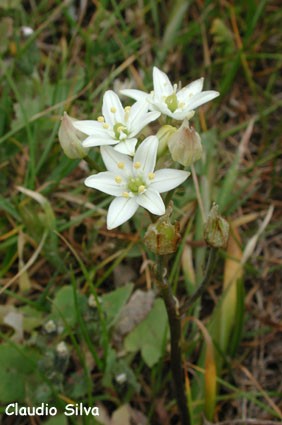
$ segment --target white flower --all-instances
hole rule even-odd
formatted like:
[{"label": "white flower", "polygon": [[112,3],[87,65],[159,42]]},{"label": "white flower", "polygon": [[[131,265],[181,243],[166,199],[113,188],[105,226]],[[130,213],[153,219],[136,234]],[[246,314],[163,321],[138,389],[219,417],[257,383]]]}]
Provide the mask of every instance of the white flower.
[{"label": "white flower", "polygon": [[148,101],[150,110],[159,111],[163,114],[175,119],[176,120],[190,119],[194,114],[194,109],[220,95],[217,91],[202,91],[204,79],[202,78],[198,79],[181,89],[178,89],[177,84],[172,85],[167,75],[156,67],[153,67],[153,82],[154,88],[152,92],[148,94],[149,93],[134,89],[126,89],[119,91],[124,95],[126,95],[138,101]]},{"label": "white flower", "polygon": [[112,229],[122,224],[131,218],[135,213],[140,205],[156,215],[163,215],[165,212],[165,206],[160,194],[175,188],[187,179],[190,173],[182,170],[164,169],[154,171],[156,160],[158,145],[158,140],[156,136],[148,136],[137,149],[135,154],[133,160],[127,156],[114,150],[112,147],[102,146],[101,151],[102,157],[108,171],[99,173],[88,177],[85,181],[86,186],[97,189],[108,194],[116,197],[110,205],[107,217],[107,228]]},{"label": "white flower", "polygon": [[73,124],[77,129],[89,136],[83,142],[83,147],[89,147],[111,145],[115,145],[115,150],[128,155],[134,155],[135,148],[137,141],[136,135],[148,124],[160,116],[160,112],[148,112],[148,106],[147,102],[141,101],[136,102],[132,107],[128,106],[123,108],[119,98],[115,92],[109,90],[105,92],[103,99],[102,114],[97,120],[91,120],[75,121]]}]

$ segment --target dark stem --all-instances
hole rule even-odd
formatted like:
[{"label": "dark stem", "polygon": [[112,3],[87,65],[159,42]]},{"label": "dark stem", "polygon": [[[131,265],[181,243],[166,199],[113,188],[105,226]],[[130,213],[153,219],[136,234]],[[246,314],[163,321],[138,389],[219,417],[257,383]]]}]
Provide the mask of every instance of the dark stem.
[{"label": "dark stem", "polygon": [[181,339],[181,318],[179,310],[178,300],[174,297],[170,286],[165,277],[165,270],[162,256],[157,256],[156,278],[156,282],[160,290],[165,303],[169,321],[171,344],[171,368],[174,384],[174,388],[181,419],[182,425],[190,425],[190,419],[187,400],[185,392],[184,377],[182,366]]},{"label": "dark stem", "polygon": [[211,276],[215,265],[217,250],[216,248],[210,248],[210,250],[205,275],[200,285],[199,286],[187,301],[181,306],[180,311],[180,316],[184,315],[187,311],[204,292],[206,288],[210,281]]}]

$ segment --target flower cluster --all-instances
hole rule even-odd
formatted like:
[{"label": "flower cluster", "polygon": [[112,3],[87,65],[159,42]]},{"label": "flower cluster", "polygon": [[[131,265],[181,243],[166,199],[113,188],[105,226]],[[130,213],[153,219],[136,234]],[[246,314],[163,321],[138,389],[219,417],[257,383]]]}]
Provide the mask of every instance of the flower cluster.
[{"label": "flower cluster", "polygon": [[[165,73],[154,67],[153,72],[153,81],[154,89],[149,94],[142,91],[131,89],[120,90],[122,94],[132,98],[137,101],[131,106],[123,106],[117,94],[111,90],[106,91],[103,98],[102,113],[96,120],[76,120],[64,115],[59,134],[59,139],[66,155],[72,158],[76,155],[81,158],[86,156],[89,148],[100,146],[101,155],[107,171],[89,176],[85,181],[86,185],[115,197],[110,205],[107,217],[107,229],[113,229],[130,219],[135,213],[139,205],[153,214],[160,216],[165,214],[165,206],[160,193],[166,192],[175,188],[185,181],[191,174],[187,171],[176,169],[155,169],[157,160],[157,154],[164,151],[163,146],[171,152],[173,159],[185,166],[189,165],[201,157],[200,137],[194,130],[189,128],[188,121],[194,114],[195,108],[217,97],[219,93],[215,91],[203,91],[203,79],[197,80],[183,88],[178,88],[176,84],[172,85],[169,79]],[[177,120],[185,120],[185,126],[184,130],[171,127],[170,131],[159,131],[156,136],[150,136],[139,143],[138,136],[146,126],[157,119],[162,115]],[[165,145],[157,135],[166,133]],[[193,152],[193,146],[196,140],[197,153]],[[185,154],[186,144],[189,148]]]}]

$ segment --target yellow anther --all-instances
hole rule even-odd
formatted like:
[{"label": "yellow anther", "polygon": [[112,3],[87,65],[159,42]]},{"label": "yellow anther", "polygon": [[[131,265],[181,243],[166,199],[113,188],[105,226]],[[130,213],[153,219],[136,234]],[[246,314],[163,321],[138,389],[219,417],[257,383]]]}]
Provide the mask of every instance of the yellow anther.
[{"label": "yellow anther", "polygon": [[109,124],[105,123],[103,124],[103,128],[108,129],[109,128]]},{"label": "yellow anther", "polygon": [[184,102],[180,102],[178,105],[179,108],[183,109],[185,107],[185,103]]},{"label": "yellow anther", "polygon": [[117,165],[119,169],[124,169],[125,164],[123,163],[125,162],[118,162]]},{"label": "yellow anther", "polygon": [[144,185],[140,185],[138,188],[138,193],[143,193],[145,190],[145,186]]},{"label": "yellow anther", "polygon": [[122,195],[124,198],[129,198],[129,193],[127,192],[123,192]]},{"label": "yellow anther", "polygon": [[115,182],[119,184],[120,183],[122,182],[122,178],[120,176],[116,176],[115,178]]},{"label": "yellow anther", "polygon": [[155,177],[155,173],[151,172],[148,174],[148,178],[151,180],[153,180]]},{"label": "yellow anther", "polygon": [[99,116],[97,119],[97,121],[102,123],[102,122],[106,121],[105,120],[103,116]]},{"label": "yellow anther", "polygon": [[117,111],[115,107],[111,107],[110,110],[113,114],[114,113]]},{"label": "yellow anther", "polygon": [[130,106],[126,106],[124,109],[125,112],[129,112],[131,108]]},{"label": "yellow anther", "polygon": [[120,125],[117,129],[118,133],[119,132],[123,131],[126,127],[125,127],[122,125]]},{"label": "yellow anther", "polygon": [[141,167],[141,163],[139,162],[134,162],[133,166],[135,169],[139,169]]}]

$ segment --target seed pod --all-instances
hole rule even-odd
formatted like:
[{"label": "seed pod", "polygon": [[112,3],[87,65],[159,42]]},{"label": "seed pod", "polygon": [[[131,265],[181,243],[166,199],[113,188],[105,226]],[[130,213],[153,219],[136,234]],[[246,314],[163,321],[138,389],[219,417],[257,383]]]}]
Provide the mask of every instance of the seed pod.
[{"label": "seed pod", "polygon": [[147,247],[153,252],[158,255],[165,255],[173,253],[177,250],[177,247],[180,240],[181,236],[179,232],[179,222],[172,224],[170,220],[170,216],[172,212],[172,206],[170,205],[165,215],[161,217],[154,224],[150,224],[144,237],[144,241]]},{"label": "seed pod", "polygon": [[228,222],[221,216],[220,216],[218,211],[219,209],[218,205],[214,204],[208,216],[207,221],[205,224],[204,233],[204,238],[207,244],[215,248],[225,247],[227,243],[229,235],[229,229],[230,227]]}]

